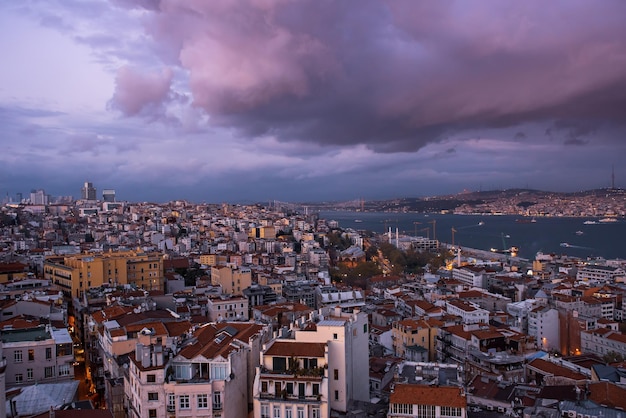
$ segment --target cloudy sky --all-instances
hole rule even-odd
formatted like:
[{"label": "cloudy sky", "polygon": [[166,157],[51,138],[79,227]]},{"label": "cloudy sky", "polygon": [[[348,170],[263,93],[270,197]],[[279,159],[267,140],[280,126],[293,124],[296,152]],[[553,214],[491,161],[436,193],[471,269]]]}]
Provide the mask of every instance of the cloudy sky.
[{"label": "cloudy sky", "polygon": [[328,0],[11,0],[0,2],[0,179],[0,197],[43,187],[48,194],[79,196],[82,183],[90,180],[98,189],[113,188],[121,200],[234,202],[374,199],[433,195],[478,190],[524,187],[561,192],[611,186],[611,165],[615,166],[616,186],[626,187],[626,3],[622,0],[502,1]]}]

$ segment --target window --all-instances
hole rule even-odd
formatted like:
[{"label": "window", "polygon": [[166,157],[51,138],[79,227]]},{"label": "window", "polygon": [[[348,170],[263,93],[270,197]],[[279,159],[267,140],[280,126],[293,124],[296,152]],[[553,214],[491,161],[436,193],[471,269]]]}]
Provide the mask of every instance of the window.
[{"label": "window", "polygon": [[148,395],[148,400],[151,401],[157,401],[158,399],[158,392],[149,392]]},{"label": "window", "polygon": [[336,339],[334,340],[338,339],[338,334],[336,333],[333,334],[333,339]]},{"label": "window", "polygon": [[154,374],[148,374],[147,377],[147,382],[150,383],[155,383],[156,381],[156,375]]},{"label": "window", "polygon": [[27,379],[28,381],[32,381],[33,379],[33,370],[34,369],[31,368],[27,369]]},{"label": "window", "polygon": [[262,381],[261,384],[261,393],[267,393],[268,391],[268,382],[266,381]]},{"label": "window", "polygon": [[440,409],[441,410],[440,415],[443,417],[460,417],[462,416],[462,412],[461,408],[445,406],[441,406]]},{"label": "window", "polygon": [[156,418],[157,416],[157,410],[155,409],[149,409],[149,418]]},{"label": "window", "polygon": [[280,406],[277,406],[277,405],[273,407],[273,418],[280,418],[281,414],[280,413]]},{"label": "window", "polygon": [[70,364],[60,364],[58,367],[58,375],[61,376],[70,376]]},{"label": "window", "polygon": [[18,350],[14,351],[14,362],[17,363],[21,363],[22,361],[22,352],[21,350]]},{"label": "window", "polygon": [[[417,414],[421,417],[427,418],[431,418],[435,417],[435,406],[433,405],[416,405],[416,409]],[[413,411],[408,412],[413,414]],[[408,405],[409,407],[412,405]]]},{"label": "window", "polygon": [[197,408],[201,409],[205,409],[208,408],[208,395],[206,394],[198,394],[197,397]]},{"label": "window", "polygon": [[333,370],[334,380],[338,380],[339,378],[339,373],[338,369],[335,369]]},{"label": "window", "polygon": [[180,395],[179,400],[179,408],[182,409],[190,409],[190,396],[188,395]]},{"label": "window", "polygon": [[213,380],[222,380],[226,379],[227,373],[227,364],[213,363],[211,364],[210,365],[210,379]]},{"label": "window", "polygon": [[213,395],[213,409],[216,410],[221,410],[223,406],[222,405],[222,396],[221,392],[214,392]]},{"label": "window", "polygon": [[368,324],[364,324],[363,327],[363,332],[366,333],[368,332]]},{"label": "window", "polygon": [[314,408],[316,407],[312,408],[312,418],[321,418],[320,408]]},{"label": "window", "polygon": [[34,361],[35,359],[34,349],[29,349],[28,352],[28,361]]},{"label": "window", "polygon": [[17,373],[15,376],[15,383],[19,383],[18,384],[23,382],[23,374],[21,373]]},{"label": "window", "polygon": [[340,391],[336,390],[334,392],[334,400],[337,401],[339,400],[339,392]]},{"label": "window", "polygon": [[175,394],[171,393],[168,393],[167,396],[167,409],[170,413],[171,412],[175,411],[176,407],[175,398]]},{"label": "window", "polygon": [[304,408],[302,407],[298,407],[297,410],[297,418],[304,418]]},{"label": "window", "polygon": [[269,405],[267,404],[261,404],[261,418],[270,418],[269,411]]},{"label": "window", "polygon": [[285,412],[285,418],[293,418],[293,411],[291,407],[286,407]]},{"label": "window", "polygon": [[50,378],[54,377],[54,366],[48,366],[50,367],[45,367],[44,372],[44,377],[46,378]]},{"label": "window", "polygon": [[48,347],[45,350],[45,358],[47,359],[51,359],[52,357],[52,348]]},{"label": "window", "polygon": [[320,387],[318,383],[313,383],[312,387],[312,391],[313,395],[318,395],[320,394],[319,387]]}]

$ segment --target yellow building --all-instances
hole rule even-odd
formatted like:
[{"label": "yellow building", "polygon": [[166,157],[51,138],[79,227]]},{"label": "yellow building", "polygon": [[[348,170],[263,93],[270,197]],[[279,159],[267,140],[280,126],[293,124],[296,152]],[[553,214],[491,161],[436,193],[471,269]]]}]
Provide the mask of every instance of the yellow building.
[{"label": "yellow building", "polygon": [[225,254],[201,254],[200,257],[200,264],[208,266],[226,265],[228,258]]},{"label": "yellow building", "polygon": [[244,289],[252,285],[252,280],[250,268],[245,267],[225,266],[213,266],[211,269],[211,282],[215,285],[221,285],[223,293],[232,294],[241,294]]},{"label": "yellow building", "polygon": [[251,238],[272,239],[276,238],[276,230],[274,226],[259,226],[261,227],[251,228],[249,235]]},{"label": "yellow building", "polygon": [[0,283],[6,283],[11,281],[23,279],[27,277],[28,273],[28,265],[22,263],[16,262],[11,263],[0,263]]},{"label": "yellow building", "polygon": [[434,361],[436,354],[436,347],[435,345],[440,321],[432,319],[427,320],[419,319],[406,319],[394,322],[392,326],[392,341],[395,354],[400,357],[405,357],[407,349],[407,347],[418,346],[422,347],[428,351],[428,355],[429,361]]},{"label": "yellow building", "polygon": [[133,284],[140,288],[147,290],[164,290],[163,256],[159,253],[145,253],[141,249],[136,250],[101,253],[90,253],[60,257],[56,256],[48,257],[44,263],[44,277],[60,287],[64,292],[73,296],[81,296],[85,290],[107,284],[114,286],[118,285]]}]

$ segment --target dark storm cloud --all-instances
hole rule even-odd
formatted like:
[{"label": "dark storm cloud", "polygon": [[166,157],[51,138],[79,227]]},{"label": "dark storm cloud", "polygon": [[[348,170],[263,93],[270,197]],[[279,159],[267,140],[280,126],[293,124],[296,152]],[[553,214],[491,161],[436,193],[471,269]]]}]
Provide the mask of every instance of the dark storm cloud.
[{"label": "dark storm cloud", "polygon": [[357,0],[340,2],[320,1],[259,0],[220,2],[164,0],[158,3],[123,1],[125,7],[155,6],[146,27],[162,49],[162,54],[188,70],[194,105],[204,109],[218,126],[234,127],[246,136],[273,135],[283,141],[296,140],[338,145],[365,144],[379,152],[412,151],[466,129],[507,128],[530,122],[559,120],[622,124],[626,117],[626,26],[621,18],[626,14],[626,3],[618,1],[514,2],[489,1],[474,3],[451,1],[434,2]]}]

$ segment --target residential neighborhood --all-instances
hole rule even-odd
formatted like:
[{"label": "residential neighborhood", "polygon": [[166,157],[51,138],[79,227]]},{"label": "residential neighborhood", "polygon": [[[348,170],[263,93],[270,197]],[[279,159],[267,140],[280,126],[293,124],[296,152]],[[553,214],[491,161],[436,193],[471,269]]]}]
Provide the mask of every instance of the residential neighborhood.
[{"label": "residential neighborhood", "polygon": [[[472,417],[495,416],[532,417],[619,417],[626,407],[626,339],[625,328],[626,260],[584,259],[540,253],[532,260],[514,259],[487,252],[462,253],[449,244],[416,235],[393,239],[391,233],[378,235],[280,205],[196,204],[180,200],[165,204],[118,202],[110,188],[100,201],[89,188],[78,202],[5,203],[0,209],[0,351],[0,416],[25,417],[71,410],[117,418],[218,417],[294,418],[367,417]],[[413,268],[399,264],[399,254],[420,258]]]}]

